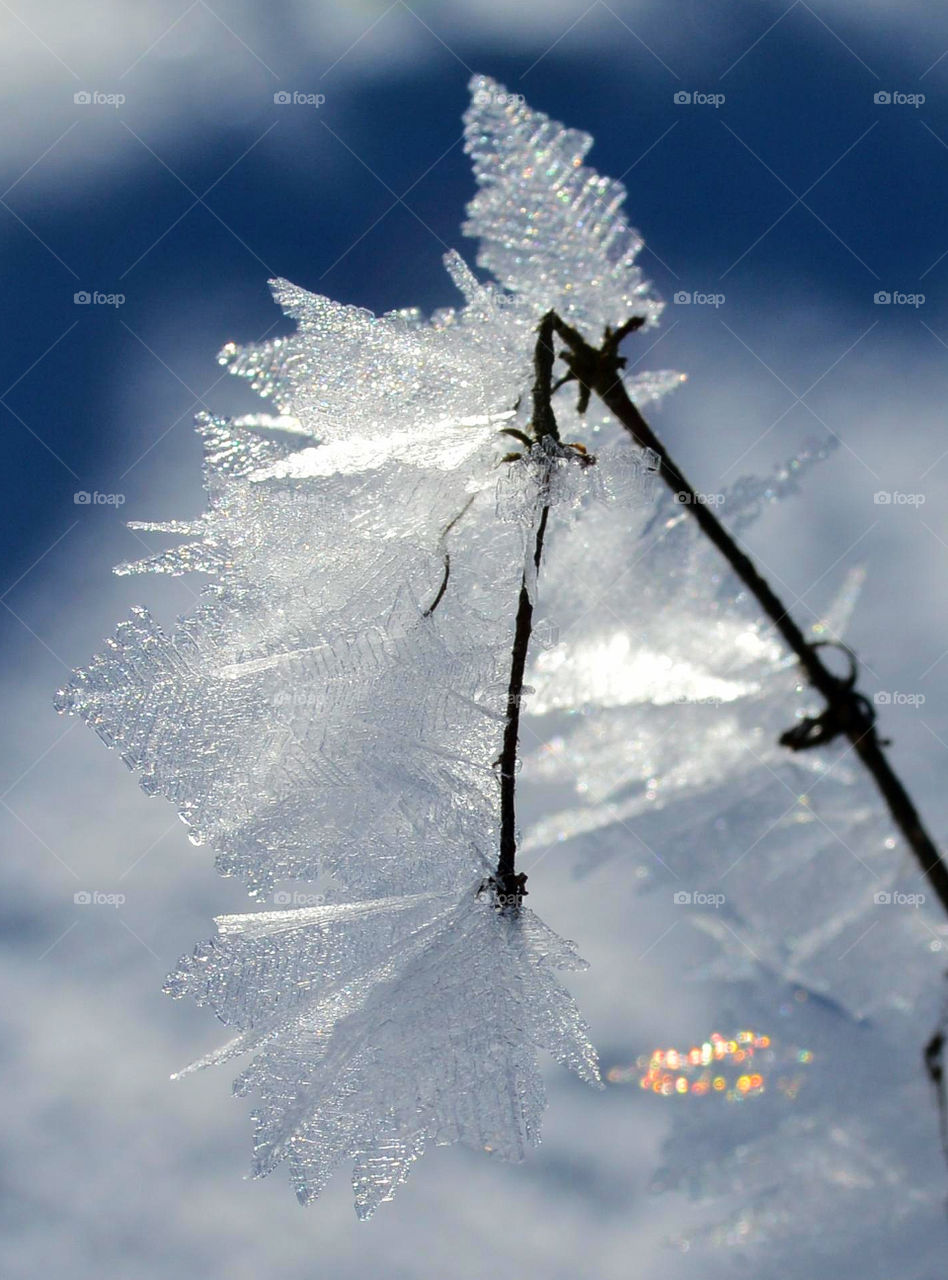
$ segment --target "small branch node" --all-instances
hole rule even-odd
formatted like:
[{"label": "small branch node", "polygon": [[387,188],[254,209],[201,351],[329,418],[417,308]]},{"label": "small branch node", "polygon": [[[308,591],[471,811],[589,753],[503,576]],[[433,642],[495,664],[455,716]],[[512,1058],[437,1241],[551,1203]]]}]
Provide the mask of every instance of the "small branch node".
[{"label": "small branch node", "polygon": [[[858,662],[853,651],[838,641],[818,641],[807,646],[814,651],[822,647],[835,647],[845,652],[849,660],[850,670],[846,676],[838,677],[826,670],[828,706],[819,716],[805,717],[795,726],[780,736],[779,743],[793,751],[805,750],[827,744],[840,735],[861,737],[875,730],[876,711],[865,696],[855,690],[858,674]],[[886,740],[878,740],[880,745],[888,745]]]},{"label": "small branch node", "polygon": [[489,892],[492,897],[492,906],[499,911],[517,913],[522,905],[522,900],[528,893],[526,886],[527,874],[511,872],[505,875],[496,874],[484,879],[477,890],[476,896]]}]

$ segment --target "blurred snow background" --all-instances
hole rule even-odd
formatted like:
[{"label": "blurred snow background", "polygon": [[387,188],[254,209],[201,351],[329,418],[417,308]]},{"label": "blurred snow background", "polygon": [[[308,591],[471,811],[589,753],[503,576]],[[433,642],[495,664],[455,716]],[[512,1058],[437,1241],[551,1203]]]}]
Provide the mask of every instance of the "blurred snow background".
[{"label": "blurred snow background", "polygon": [[[169,1085],[167,1075],[221,1038],[206,1015],[161,996],[162,978],[219,912],[244,909],[240,886],[219,879],[166,805],[145,799],[120,761],[51,710],[51,695],[72,666],[85,662],[129,605],[146,599],[166,621],[189,600],[187,584],[112,579],[109,567],[142,551],[122,520],[192,516],[202,504],[193,412],[257,407],[214,363],[222,343],[284,331],[265,284],[271,274],[373,309],[454,302],[439,263],[446,246],[472,252],[457,230],[473,188],[459,141],[469,68],[491,73],[550,115],[595,134],[591,163],[630,187],[629,215],[649,244],[642,261],[671,305],[642,366],[687,369],[689,381],[654,419],[699,489],[712,494],[744,472],[762,473],[827,431],[843,441],[803,489],[747,532],[746,541],[803,622],[818,620],[853,566],[869,570],[848,634],[864,664],[863,689],[891,695],[881,721],[935,835],[945,836],[948,645],[945,399],[948,154],[948,17],[919,5],[792,4],[320,5],[38,3],[0,7],[6,116],[0,225],[7,321],[2,359],[4,570],[3,903],[6,1216],[5,1273],[17,1277],[260,1275],[577,1277],[730,1275],[748,1234],[720,1152],[758,1141],[761,1213],[791,1215],[791,1241],[754,1263],[760,1275],[936,1276],[945,1247],[944,1174],[919,1055],[942,997],[941,919],[931,911],[928,951],[912,958],[926,997],[860,1023],[790,982],[723,982],[718,941],[684,922],[668,891],[639,894],[634,859],[575,878],[583,863],[564,846],[547,853],[531,875],[531,904],[593,963],[572,985],[608,1067],[745,1024],[815,1052],[792,1112],[800,1135],[766,1144],[772,1100],[660,1099],[623,1084],[598,1097],[552,1071],[544,1147],[528,1165],[510,1170],[453,1150],[426,1155],[396,1203],[359,1228],[343,1174],[316,1208],[300,1211],[282,1178],[247,1183],[247,1105],[231,1100],[225,1074]],[[902,991],[887,938],[893,903],[845,961],[863,952],[867,984]],[[806,1195],[821,1154],[839,1185],[842,1233]],[[709,1252],[691,1237],[734,1209],[735,1220]],[[682,1166],[714,1205],[655,1187],[679,1179]],[[905,893],[921,890],[906,854],[892,851]],[[121,906],[74,903],[77,891],[125,895]],[[78,291],[125,295],[123,305],[73,303]],[[725,295],[721,305],[670,302],[677,291]],[[874,303],[876,292],[926,295],[923,305]],[[319,107],[274,102],[280,92],[324,95]],[[121,495],[125,503],[74,503],[75,492]],[[723,104],[674,102],[680,93],[725,94]],[[74,102],[74,94],[124,95],[125,103]],[[925,103],[873,101],[878,93],[925,95]],[[884,1193],[886,1166],[903,1180]]]}]

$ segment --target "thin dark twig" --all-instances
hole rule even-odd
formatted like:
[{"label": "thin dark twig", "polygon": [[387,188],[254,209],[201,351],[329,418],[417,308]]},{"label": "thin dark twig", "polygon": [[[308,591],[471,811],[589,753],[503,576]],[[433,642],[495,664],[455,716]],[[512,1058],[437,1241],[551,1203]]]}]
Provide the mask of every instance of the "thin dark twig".
[{"label": "thin dark twig", "polygon": [[445,593],[447,588],[450,576],[450,553],[445,551],[443,557],[443,576],[437,592],[432,602],[424,611],[422,616],[428,618],[435,612]]},{"label": "thin dark twig", "polygon": [[542,319],[538,328],[538,337],[534,353],[533,417],[531,424],[535,438],[538,442],[548,436],[558,442],[559,436],[552,404],[552,377],[556,355],[553,344],[555,317],[554,312],[548,312]]},{"label": "thin dark twig", "polygon": [[948,912],[948,870],[905,787],[890,764],[875,727],[873,708],[849,681],[839,679],[823,662],[818,645],[809,642],[785,606],[715,515],[710,505],[700,502],[696,492],[630,398],[620,377],[624,361],[617,353],[619,336],[639,326],[629,323],[614,331],[607,330],[603,346],[597,349],[558,316],[552,316],[553,328],[569,349],[561,353],[580,389],[581,404],[594,392],[638,444],[656,453],[662,478],[752,594],[800,662],[810,682],[826,700],[827,710],[808,742],[791,730],[781,741],[795,750],[824,742],[841,733],[847,737],[873,779],[890,812],[943,908]]},{"label": "thin dark twig", "polygon": [[925,1049],[924,1060],[926,1072],[935,1092],[939,1115],[939,1128],[943,1152],[948,1159],[948,1102],[945,1091],[945,1069],[944,1065],[945,1037],[943,1024],[930,1039]]},{"label": "thin dark twig", "polygon": [[[446,592],[450,576],[450,554],[445,548],[443,552],[443,578],[436,595],[431,603],[424,611],[422,616],[426,618],[431,616],[437,608]],[[444,547],[447,536],[466,513],[474,500],[473,494],[458,513],[448,523],[442,531],[439,540],[439,547]]]},{"label": "thin dark twig", "polygon": [[[525,874],[517,874],[515,868],[517,841],[515,802],[519,730],[526,664],[533,625],[533,605],[526,567],[521,579],[512,651],[502,750],[498,761],[501,793],[501,822],[499,859],[493,883],[499,904],[518,906],[525,893]],[[553,343],[553,313],[548,313],[540,322],[534,356],[533,412],[531,426],[534,443],[549,440],[558,446],[559,436],[552,404],[552,376],[555,359]],[[541,508],[534,541],[533,558],[534,572],[530,577],[534,583],[539,573],[549,513],[549,503],[544,503]],[[540,489],[542,495],[549,487],[552,458],[551,454],[545,464]]]},{"label": "thin dark twig", "polygon": [[[518,893],[515,885],[516,831],[515,798],[518,739],[525,669],[533,621],[533,607],[525,575],[520,589],[511,664],[502,752],[500,756],[501,816],[500,853],[496,876],[503,890],[509,893]],[[534,553],[534,566],[539,570],[549,510],[549,506],[543,506],[537,530]],[[525,892],[520,884],[519,893]]]}]

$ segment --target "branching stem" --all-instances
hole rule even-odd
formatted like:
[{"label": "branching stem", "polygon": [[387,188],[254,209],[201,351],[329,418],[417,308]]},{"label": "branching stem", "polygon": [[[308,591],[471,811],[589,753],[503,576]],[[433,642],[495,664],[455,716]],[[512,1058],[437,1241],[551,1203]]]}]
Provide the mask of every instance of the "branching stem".
[{"label": "branching stem", "polygon": [[[542,504],[536,528],[533,551],[533,573],[529,575],[525,566],[519,593],[506,706],[506,719],[499,765],[501,798],[501,823],[499,859],[494,881],[502,904],[518,905],[525,892],[525,875],[515,873],[517,843],[515,800],[520,717],[526,665],[533,626],[534,607],[531,597],[531,585],[538,579],[549,512],[549,503]],[[533,412],[531,426],[534,443],[550,440],[558,446],[559,436],[552,404],[552,378],[555,356],[553,345],[553,312],[544,316],[539,326],[534,358]],[[548,492],[553,462],[552,454],[541,465],[544,469],[540,484],[541,495]]]},{"label": "branching stem", "polygon": [[840,680],[823,662],[819,645],[809,643],[785,606],[708,505],[699,501],[698,495],[627,394],[620,375],[625,360],[618,356],[618,341],[635,326],[630,323],[615,331],[607,331],[602,348],[594,348],[575,329],[553,314],[552,327],[569,349],[562,353],[572,378],[579,383],[581,401],[588,401],[589,393],[595,393],[638,445],[652,450],[659,457],[661,477],[749,590],[801,664],[810,683],[824,696],[827,706],[821,717],[811,721],[808,734],[793,729],[781,737],[782,744],[796,750],[824,742],[844,733],[872,777],[891,814],[943,908],[948,912],[948,870],[901,780],[891,766],[875,727],[871,705],[854,689],[854,680]]}]

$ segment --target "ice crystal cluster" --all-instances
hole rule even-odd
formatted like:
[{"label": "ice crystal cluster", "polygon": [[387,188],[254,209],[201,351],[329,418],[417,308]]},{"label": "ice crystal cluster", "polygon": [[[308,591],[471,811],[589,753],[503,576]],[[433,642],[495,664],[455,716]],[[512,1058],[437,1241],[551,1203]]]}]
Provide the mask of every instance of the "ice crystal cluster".
[{"label": "ice crystal cluster", "polygon": [[[298,326],[292,337],[222,352],[222,362],[271,402],[272,412],[227,421],[201,417],[208,510],[196,521],[141,524],[137,528],[181,536],[180,545],[119,572],[203,573],[209,580],[198,607],[168,635],[140,609],[61,694],[60,707],[84,717],[138,774],[143,788],[173,801],[195,842],[212,848],[221,873],[240,876],[259,901],[281,883],[327,878],[332,886],[325,906],[220,918],[217,937],[180,964],[167,989],[209,1005],[239,1036],[199,1065],[251,1053],[237,1088],[258,1095],[254,1171],[263,1174],[285,1159],[300,1199],[313,1199],[343,1156],[353,1159],[357,1209],[364,1217],[389,1196],[427,1143],[461,1142],[516,1160],[537,1140],[544,1097],[536,1056],[541,1048],[595,1085],[599,1070],[581,1018],[554,973],[583,963],[528,910],[501,910],[481,886],[498,860],[498,776],[516,603],[537,514],[539,445],[515,463],[499,461],[512,445],[502,428],[527,429],[537,324],[551,307],[597,334],[608,317],[642,314],[651,325],[661,311],[634,261],[641,242],[621,222],[622,189],[581,164],[591,139],[509,103],[500,86],[478,77],[465,130],[479,188],[466,224],[495,283],[481,283],[456,252],[445,261],[462,303],[426,319],[413,309],[377,317],[277,280],[275,298]],[[615,452],[614,466],[570,468],[542,491],[566,512],[616,494],[633,498],[645,465],[631,451]],[[679,375],[659,373],[629,381],[642,402],[675,384]],[[564,429],[585,426],[564,406]]]},{"label": "ice crystal cluster", "polygon": [[[579,872],[607,881],[613,897],[649,892],[660,902],[654,935],[631,943],[636,955],[655,942],[665,954],[692,957],[678,966],[682,981],[701,982],[712,1018],[728,1027],[763,1026],[773,1036],[760,1097],[669,1098],[674,1114],[663,1161],[652,1177],[655,1191],[684,1190],[695,1204],[669,1242],[677,1252],[705,1247],[735,1253],[768,1280],[795,1274],[835,1274],[839,1259],[855,1259],[846,1275],[889,1274],[919,1240],[940,1241],[944,1178],[931,1095],[920,1052],[938,1016],[948,930],[848,743],[794,756],[777,744],[781,732],[816,704],[799,683],[799,672],[691,520],[669,496],[607,530],[610,511],[597,505],[583,512],[583,538],[554,539],[544,564],[543,593],[558,619],[558,643],[537,652],[527,679],[534,689],[524,763],[532,820],[525,832],[521,861],[528,871],[552,850]],[[728,490],[723,508],[732,529],[752,521],[761,503],[780,499],[825,451],[814,445],[758,483],[745,481]],[[828,610],[807,629],[813,641],[843,637],[865,572],[851,571]],[[919,1260],[918,1275],[935,1274],[940,1266],[935,1255]],[[684,938],[688,925],[707,937],[705,947]]]},{"label": "ice crystal cluster", "polygon": [[[198,520],[136,526],[180,537],[179,545],[119,572],[201,573],[207,580],[198,606],[168,635],[139,609],[60,695],[60,709],[81,715],[138,775],[143,789],[172,800],[196,844],[209,846],[222,874],[239,876],[262,909],[217,920],[217,936],[180,962],[166,989],[210,1007],[235,1038],[179,1074],[249,1055],[234,1088],[257,1099],[254,1171],[263,1175],[285,1160],[301,1201],[316,1197],[340,1160],[350,1160],[360,1217],[391,1196],[426,1145],[458,1142],[515,1161],[537,1140],[544,1101],[538,1050],[598,1084],[598,1065],[581,1016],[556,974],[583,962],[527,908],[500,910],[484,883],[496,867],[499,832],[498,775],[518,592],[525,574],[537,613],[521,739],[532,821],[519,842],[523,870],[554,845],[586,873],[602,868],[637,888],[724,895],[719,909],[689,915],[717,944],[714,972],[742,994],[741,1014],[759,1026],[790,989],[852,1028],[870,1016],[886,1027],[916,1000],[927,973],[918,957],[935,936],[920,912],[896,912],[877,933],[876,959],[895,980],[881,985],[859,949],[877,892],[899,887],[889,833],[842,751],[791,758],[774,744],[798,700],[794,669],[681,507],[647,489],[652,464],[593,402],[581,418],[569,383],[553,398],[562,439],[584,441],[596,465],[554,467],[540,444],[510,462],[511,430],[529,433],[537,324],[553,308],[592,341],[634,315],[654,326],[662,309],[635,262],[642,241],[623,221],[624,188],[583,164],[592,140],[511,99],[495,81],[475,76],[464,131],[478,186],[463,230],[477,240],[482,282],[454,251],[444,261],[460,302],[427,318],[410,308],[377,317],[277,280],[275,298],[297,325],[292,337],[222,351],[221,362],[269,401],[268,412],[228,420],[200,417],[208,508]],[[870,1140],[855,1122],[822,1144],[840,1100],[828,1092],[807,1126],[773,1107],[759,1128],[691,1114],[670,1145],[664,1185],[691,1186],[709,1170],[748,1205],[740,1241],[757,1231],[798,1243],[759,1170],[791,1130],[798,1156],[785,1173],[818,1213]],[[763,480],[743,480],[725,494],[727,522],[737,531],[789,491],[826,449],[816,444]],[[279,884],[329,884],[321,906],[268,910]],[[628,393],[643,406],[682,381],[676,372],[627,375]],[[853,579],[812,637],[842,635],[859,584]],[[539,583],[530,573],[540,497],[554,504]],[[878,1159],[862,1168],[872,1194],[889,1185]],[[823,1213],[825,1232],[843,1231],[844,1216]]]}]

